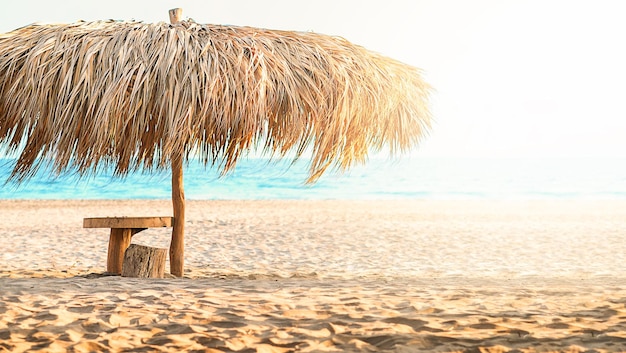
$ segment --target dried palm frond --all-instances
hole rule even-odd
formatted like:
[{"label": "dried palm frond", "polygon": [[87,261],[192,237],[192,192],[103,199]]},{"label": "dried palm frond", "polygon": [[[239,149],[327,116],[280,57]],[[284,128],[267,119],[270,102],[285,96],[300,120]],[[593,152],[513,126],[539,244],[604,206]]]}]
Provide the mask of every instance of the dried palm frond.
[{"label": "dried palm frond", "polygon": [[308,150],[312,152],[309,181],[315,181],[329,166],[344,169],[364,160],[370,150],[389,146],[393,153],[415,146],[430,125],[427,101],[430,88],[423,80],[418,69],[364,49],[341,38],[305,32],[293,32],[231,26],[207,25],[185,22],[176,23],[104,22],[81,22],[64,25],[31,25],[0,35],[0,144],[5,150],[20,153],[11,178],[20,181],[32,175],[42,163],[50,163],[58,174],[73,167],[81,174],[93,173],[100,166],[113,166],[119,176],[140,168],[166,169],[174,158],[198,156],[207,164],[216,165],[224,172],[233,168],[240,156],[257,145],[272,156],[284,156],[295,150],[296,159]]}]

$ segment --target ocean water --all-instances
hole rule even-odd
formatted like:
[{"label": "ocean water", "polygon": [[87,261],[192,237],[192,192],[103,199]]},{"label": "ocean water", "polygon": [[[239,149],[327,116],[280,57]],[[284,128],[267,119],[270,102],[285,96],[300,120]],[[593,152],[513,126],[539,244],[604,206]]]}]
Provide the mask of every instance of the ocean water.
[{"label": "ocean water", "polygon": [[[414,156],[395,160],[373,159],[344,173],[329,172],[314,185],[305,185],[308,161],[300,161],[292,166],[289,161],[270,162],[266,159],[254,158],[241,160],[233,173],[221,177],[215,169],[207,169],[197,161],[190,162],[184,169],[186,199],[210,200],[215,199],[533,199],[560,198],[613,199],[626,199],[626,159],[495,159],[419,158]],[[10,181],[0,188],[0,199],[166,199],[170,197],[171,181],[169,172],[152,173],[138,172],[121,179],[113,177],[111,171],[104,171],[99,174],[80,178],[72,172],[56,177],[42,169],[31,179],[19,185]],[[15,160],[0,158],[0,180],[6,181]]]}]

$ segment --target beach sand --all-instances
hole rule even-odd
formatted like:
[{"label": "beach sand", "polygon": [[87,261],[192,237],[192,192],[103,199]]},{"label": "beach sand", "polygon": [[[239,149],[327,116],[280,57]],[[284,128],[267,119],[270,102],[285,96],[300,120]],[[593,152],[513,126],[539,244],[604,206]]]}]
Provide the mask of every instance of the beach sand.
[{"label": "beach sand", "polygon": [[[169,201],[0,201],[0,352],[123,352],[127,351],[204,352],[432,351],[437,352],[626,352],[626,201],[234,201],[187,201],[186,278],[145,279],[127,278],[105,275],[108,229],[82,229],[82,218],[105,216],[155,216],[171,214]],[[168,247],[170,229],[150,229],[135,235],[132,242],[157,247]]]}]

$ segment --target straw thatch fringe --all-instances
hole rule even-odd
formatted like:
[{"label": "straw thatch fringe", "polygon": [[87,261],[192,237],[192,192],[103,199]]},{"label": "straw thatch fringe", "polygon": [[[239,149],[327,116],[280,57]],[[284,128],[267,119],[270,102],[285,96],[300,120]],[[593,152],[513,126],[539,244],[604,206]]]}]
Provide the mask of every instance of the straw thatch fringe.
[{"label": "straw thatch fringe", "polygon": [[6,151],[20,152],[11,178],[20,181],[31,176],[44,161],[49,161],[58,173],[75,168],[82,174],[92,173],[100,166],[114,166],[118,176],[142,167],[149,169],[168,168],[172,157],[198,155],[206,162],[228,172],[248,149],[259,145],[272,156],[283,156],[294,150],[297,158],[309,148],[312,152],[309,181],[314,181],[330,166],[344,169],[366,158],[368,151],[388,145],[393,152],[411,147],[422,137],[430,122],[427,102],[429,87],[422,79],[419,70],[352,44],[341,38],[311,33],[279,31],[243,27],[208,25],[184,22],[175,25],[109,21],[105,22],[82,22],[66,25],[31,25],[0,35],[0,142]]}]

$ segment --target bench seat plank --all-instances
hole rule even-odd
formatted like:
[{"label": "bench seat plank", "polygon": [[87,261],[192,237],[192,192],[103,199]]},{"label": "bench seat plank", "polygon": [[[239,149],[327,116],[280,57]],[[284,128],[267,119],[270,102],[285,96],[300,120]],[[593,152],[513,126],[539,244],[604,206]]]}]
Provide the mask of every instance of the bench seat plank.
[{"label": "bench seat plank", "polygon": [[84,218],[83,227],[86,228],[123,228],[127,229],[140,228],[148,228],[171,227],[173,222],[173,217],[103,217],[101,218]]}]

